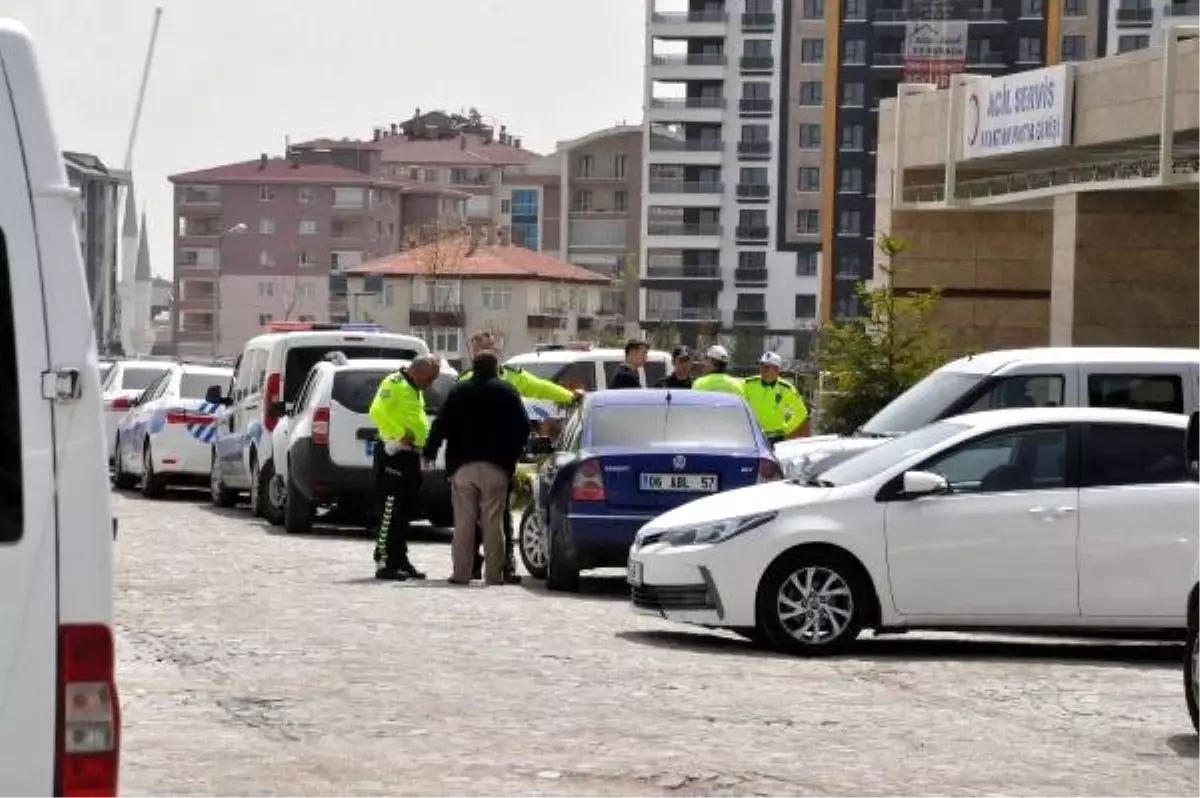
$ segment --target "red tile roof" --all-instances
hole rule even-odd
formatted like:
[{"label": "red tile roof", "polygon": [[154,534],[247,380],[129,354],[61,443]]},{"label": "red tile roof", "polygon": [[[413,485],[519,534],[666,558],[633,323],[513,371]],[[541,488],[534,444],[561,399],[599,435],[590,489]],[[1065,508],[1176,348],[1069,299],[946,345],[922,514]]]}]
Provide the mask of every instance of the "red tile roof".
[{"label": "red tile roof", "polygon": [[467,255],[470,245],[466,236],[436,244],[428,245],[363,263],[348,272],[352,274],[392,276],[434,276],[458,279],[478,279],[485,278],[560,281],[601,285],[611,283],[611,278],[522,247],[509,245],[481,245],[471,254]]},{"label": "red tile roof", "polygon": [[418,165],[479,166],[500,166],[525,165],[541,157],[538,153],[493,141],[486,143],[484,138],[476,134],[466,134],[444,139],[410,139],[403,134],[387,134],[379,141],[365,141],[320,139],[293,145],[301,149],[367,149],[380,151],[385,162]]},{"label": "red tile roof", "polygon": [[465,192],[433,188],[428,185],[404,179],[392,178],[381,179],[339,166],[328,164],[306,164],[282,158],[269,158],[265,163],[260,159],[178,174],[168,177],[172,183],[263,183],[272,184],[288,182],[319,184],[388,187],[401,189],[408,193],[438,193],[463,197],[470,196]]}]

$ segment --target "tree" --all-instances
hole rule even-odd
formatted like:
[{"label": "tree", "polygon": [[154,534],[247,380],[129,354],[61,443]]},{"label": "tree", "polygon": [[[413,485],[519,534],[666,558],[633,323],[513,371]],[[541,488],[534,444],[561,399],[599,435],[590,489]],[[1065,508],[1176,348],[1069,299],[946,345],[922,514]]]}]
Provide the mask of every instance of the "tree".
[{"label": "tree", "polygon": [[815,346],[816,359],[824,376],[823,394],[818,397],[822,431],[844,434],[854,431],[895,398],[947,360],[949,348],[945,332],[933,319],[940,296],[938,288],[917,292],[897,292],[894,285],[899,266],[896,259],[909,247],[906,240],[881,233],[875,242],[880,255],[876,266],[884,280],[871,286],[860,283],[855,290],[865,309],[863,317],[829,322],[822,328]]},{"label": "tree", "polygon": [[278,294],[280,301],[282,313],[282,321],[290,321],[299,303],[299,278],[294,276],[277,278]]},{"label": "tree", "polygon": [[[437,220],[414,230],[406,239],[406,247],[417,264],[419,273],[423,280],[426,298],[424,303],[415,303],[413,309],[425,315],[430,338],[435,339],[427,341],[432,348],[439,349],[436,331],[445,330],[461,331],[464,321],[461,293],[461,277],[465,260],[474,253],[477,243],[475,235],[469,228],[452,220]],[[463,348],[463,342],[459,340],[459,349]]]}]

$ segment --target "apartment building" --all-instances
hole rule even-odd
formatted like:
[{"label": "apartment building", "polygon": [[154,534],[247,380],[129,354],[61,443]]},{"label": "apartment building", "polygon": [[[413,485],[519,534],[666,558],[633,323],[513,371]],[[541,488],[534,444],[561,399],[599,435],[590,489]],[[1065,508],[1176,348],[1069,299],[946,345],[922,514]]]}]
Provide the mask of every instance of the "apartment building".
[{"label": "apartment building", "polygon": [[1104,37],[1101,50],[1103,55],[1113,55],[1162,45],[1164,28],[1176,24],[1200,24],[1200,0],[1095,0],[1099,15],[1103,22],[1102,30]]},{"label": "apartment building", "polygon": [[639,261],[642,269],[641,324],[648,329],[670,327],[685,342],[716,332],[736,333],[746,349],[756,349],[753,338],[789,356],[794,352],[797,333],[815,326],[818,299],[819,237],[815,234],[800,235],[781,226],[781,208],[792,204],[786,167],[792,120],[791,107],[796,105],[782,67],[786,44],[793,36],[791,8],[800,0],[689,0],[668,7],[667,0],[648,0],[645,96],[642,235]]},{"label": "apartment building", "polygon": [[[951,71],[998,75],[1042,67],[1066,59],[1080,60],[1103,51],[1098,45],[1101,14],[1097,0],[869,0],[803,0],[802,14],[825,12],[824,77],[820,90],[824,103],[821,164],[807,173],[797,169],[796,180],[821,185],[822,205],[815,215],[807,208],[796,210],[795,225],[806,231],[815,220],[820,229],[824,268],[819,305],[822,317],[844,318],[858,316],[862,310],[853,290],[858,281],[871,279],[875,265],[875,196],[878,105],[881,99],[894,97],[905,74],[906,36],[932,18],[947,42],[953,37],[962,51]],[[789,117],[784,124],[789,133],[799,130]],[[817,91],[816,87],[800,87],[801,95]]]},{"label": "apartment building", "polygon": [[129,173],[106,166],[96,155],[69,151],[63,153],[68,182],[80,191],[81,197],[77,213],[77,223],[84,270],[93,311],[97,343],[102,351],[120,349],[118,285],[121,278],[118,257],[121,188],[130,184]]},{"label": "apartment building", "polygon": [[407,231],[430,220],[462,218],[467,196],[443,186],[380,177],[331,163],[305,163],[295,158],[272,158],[264,154],[260,159],[171,176],[175,195],[175,305],[172,325],[176,351],[182,356],[227,356],[240,350],[242,342],[271,320],[348,321],[350,296],[345,275],[349,268],[400,249]]},{"label": "apartment building", "polygon": [[521,246],[462,235],[358,265],[349,271],[352,294],[361,298],[353,304],[354,320],[377,323],[388,329],[409,330],[425,339],[433,349],[453,361],[466,356],[469,337],[474,331],[486,329],[495,333],[508,353],[530,351],[536,343],[559,343],[596,336],[598,317],[610,278]]}]

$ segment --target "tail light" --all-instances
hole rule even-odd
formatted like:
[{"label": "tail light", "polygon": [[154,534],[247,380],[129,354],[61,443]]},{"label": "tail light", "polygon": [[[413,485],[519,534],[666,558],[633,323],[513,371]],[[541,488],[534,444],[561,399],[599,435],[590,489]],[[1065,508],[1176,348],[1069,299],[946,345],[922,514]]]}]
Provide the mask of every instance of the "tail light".
[{"label": "tail light", "polygon": [[771,459],[764,458],[759,460],[757,483],[763,483],[782,479],[783,475],[782,469],[776,461]]},{"label": "tail light", "polygon": [[110,410],[129,410],[131,407],[131,402],[130,398],[124,397],[118,397],[113,399],[109,405]]},{"label": "tail light", "polygon": [[324,406],[320,406],[315,409],[313,413],[312,424],[312,443],[319,445],[328,445],[329,441],[330,419],[330,412],[328,407]]},{"label": "tail light", "polygon": [[170,425],[193,425],[208,426],[214,421],[214,417],[209,415],[176,408],[168,410],[165,417],[166,423]]},{"label": "tail light", "polygon": [[604,501],[606,497],[600,466],[597,460],[587,460],[580,465],[574,477],[572,498],[576,501]]},{"label": "tail light", "polygon": [[267,376],[265,385],[264,398],[265,415],[264,420],[265,426],[268,431],[273,431],[279,420],[279,416],[274,411],[274,405],[282,400],[281,389],[281,375],[277,373],[272,373]]},{"label": "tail light", "polygon": [[58,762],[59,796],[116,796],[119,764],[120,712],[114,677],[114,651],[112,633],[107,626],[96,624],[64,625],[59,628],[59,652],[56,756]]}]

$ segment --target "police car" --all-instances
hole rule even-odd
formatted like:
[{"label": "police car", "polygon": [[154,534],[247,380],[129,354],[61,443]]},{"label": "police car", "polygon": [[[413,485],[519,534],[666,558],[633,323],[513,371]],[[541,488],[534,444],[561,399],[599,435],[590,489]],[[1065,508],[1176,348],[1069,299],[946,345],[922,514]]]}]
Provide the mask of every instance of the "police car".
[{"label": "police car", "polygon": [[135,400],[166,371],[170,362],[143,360],[122,360],[111,363],[103,377],[101,389],[104,407],[108,447],[108,457],[111,464],[115,455],[117,428],[131,408]]},{"label": "police car", "polygon": [[332,324],[301,322],[278,322],[267,325],[265,334],[249,339],[237,361],[228,389],[210,393],[208,400],[225,407],[210,454],[210,490],[214,505],[231,507],[241,492],[249,492],[253,512],[273,523],[282,523],[286,499],[281,482],[274,479],[275,472],[273,431],[297,398],[312,366],[334,351],[340,351],[350,360],[367,358],[405,360],[429,353],[428,345],[420,338],[384,332],[377,324]]},{"label": "police car", "polygon": [[[507,367],[516,367],[572,390],[583,390],[589,393],[605,389],[616,370],[626,359],[622,348],[598,348],[585,341],[561,345],[541,345],[532,352],[515,355],[503,363]],[[646,387],[654,387],[671,369],[671,353],[659,350],[650,350],[640,375]]]},{"label": "police car", "polygon": [[113,470],[113,483],[119,489],[129,489],[140,481],[142,494],[148,498],[161,497],[170,483],[206,481],[210,470],[209,456],[221,406],[204,398],[213,387],[219,389],[230,381],[233,369],[187,364],[169,364],[160,376],[137,397],[131,400],[132,407],[118,425]]},{"label": "police car", "polygon": [[[350,360],[337,351],[311,369],[286,420],[289,430],[286,457],[276,458],[285,486],[284,528],[291,534],[308,533],[317,509],[335,504],[364,508],[374,508],[373,447],[378,432],[368,412],[381,380],[408,364],[408,360]],[[436,526],[450,526],[453,522],[449,486],[444,473],[444,453],[440,453],[437,463],[426,467],[416,506],[418,517],[426,517]],[[431,423],[459,375],[444,359],[438,379],[423,392]]]}]

